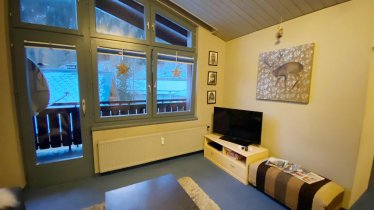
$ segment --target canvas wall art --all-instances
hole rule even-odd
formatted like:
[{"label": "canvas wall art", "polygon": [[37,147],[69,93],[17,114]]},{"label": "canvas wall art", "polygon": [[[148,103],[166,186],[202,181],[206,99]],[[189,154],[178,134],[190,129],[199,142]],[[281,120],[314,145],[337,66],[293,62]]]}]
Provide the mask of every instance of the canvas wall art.
[{"label": "canvas wall art", "polygon": [[257,83],[256,98],[259,100],[266,100],[290,102],[307,104],[309,101],[312,68],[314,48],[314,43],[310,43],[304,45],[262,53],[259,56],[259,62]]}]

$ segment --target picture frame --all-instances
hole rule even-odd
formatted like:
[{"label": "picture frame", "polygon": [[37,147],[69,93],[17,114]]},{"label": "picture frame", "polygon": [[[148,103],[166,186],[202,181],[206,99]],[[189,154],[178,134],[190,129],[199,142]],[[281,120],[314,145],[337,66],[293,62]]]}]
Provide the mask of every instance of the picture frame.
[{"label": "picture frame", "polygon": [[214,90],[211,90],[207,91],[207,104],[216,104],[216,91]]},{"label": "picture frame", "polygon": [[207,85],[216,85],[217,83],[217,72],[213,71],[208,71],[207,81]]},{"label": "picture frame", "polygon": [[214,51],[209,51],[208,61],[208,65],[213,66],[217,66],[218,64],[218,52]]},{"label": "picture frame", "polygon": [[256,97],[257,100],[264,100],[286,102],[305,104],[309,103],[310,94],[311,78],[313,64],[314,50],[315,43],[308,43],[302,45],[281,49],[260,53],[259,56],[257,80]]}]

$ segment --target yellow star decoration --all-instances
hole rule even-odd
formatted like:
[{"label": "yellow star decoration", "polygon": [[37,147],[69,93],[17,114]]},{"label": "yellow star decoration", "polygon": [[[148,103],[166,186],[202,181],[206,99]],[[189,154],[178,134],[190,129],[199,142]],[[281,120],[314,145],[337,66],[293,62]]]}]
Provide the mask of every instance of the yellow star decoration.
[{"label": "yellow star decoration", "polygon": [[173,73],[173,77],[178,77],[179,79],[182,71],[180,71],[177,67],[171,72]]},{"label": "yellow star decoration", "polygon": [[115,67],[118,69],[117,73],[117,77],[123,74],[123,75],[127,75],[129,71],[129,67],[124,63],[123,62]]}]

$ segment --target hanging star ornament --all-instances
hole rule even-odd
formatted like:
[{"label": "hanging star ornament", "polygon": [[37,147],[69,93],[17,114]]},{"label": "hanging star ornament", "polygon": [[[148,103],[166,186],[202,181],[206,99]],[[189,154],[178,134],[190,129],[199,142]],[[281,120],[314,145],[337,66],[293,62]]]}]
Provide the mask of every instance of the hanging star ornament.
[{"label": "hanging star ornament", "polygon": [[180,78],[181,74],[182,70],[181,72],[177,67],[171,72],[173,73],[173,77],[177,77]]},{"label": "hanging star ornament", "polygon": [[121,75],[127,75],[129,71],[129,68],[125,63],[121,62],[120,64],[116,66],[117,70],[118,70],[117,73],[117,77]]}]

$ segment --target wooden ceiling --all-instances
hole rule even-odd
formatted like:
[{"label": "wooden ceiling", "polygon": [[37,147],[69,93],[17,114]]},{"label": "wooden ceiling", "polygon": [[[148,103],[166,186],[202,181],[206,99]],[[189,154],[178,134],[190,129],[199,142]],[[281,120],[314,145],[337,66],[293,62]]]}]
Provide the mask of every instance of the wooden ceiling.
[{"label": "wooden ceiling", "polygon": [[275,25],[280,24],[281,18],[285,21],[310,13],[341,3],[349,1],[350,0],[165,0],[161,1],[181,8],[207,24],[213,28],[214,34],[226,41],[228,41],[247,34]]}]

